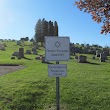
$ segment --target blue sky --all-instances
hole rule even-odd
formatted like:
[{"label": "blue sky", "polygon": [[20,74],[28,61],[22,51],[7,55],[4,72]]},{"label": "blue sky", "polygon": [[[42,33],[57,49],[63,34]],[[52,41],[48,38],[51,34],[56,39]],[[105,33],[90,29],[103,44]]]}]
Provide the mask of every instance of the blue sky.
[{"label": "blue sky", "polygon": [[79,9],[75,6],[73,6],[75,0],[0,0],[0,39],[15,39],[19,40],[22,37],[27,37],[32,38],[34,35],[34,28],[36,23],[39,18],[45,18],[48,22],[49,20],[53,21],[57,21],[59,28],[59,36],[66,36],[70,37],[70,41],[73,43],[81,43],[93,45],[91,44],[97,44],[103,46],[110,46],[110,34],[106,35],[102,34],[100,34],[101,26],[103,24],[98,24],[91,19],[91,15],[83,12],[84,11],[79,11]]}]

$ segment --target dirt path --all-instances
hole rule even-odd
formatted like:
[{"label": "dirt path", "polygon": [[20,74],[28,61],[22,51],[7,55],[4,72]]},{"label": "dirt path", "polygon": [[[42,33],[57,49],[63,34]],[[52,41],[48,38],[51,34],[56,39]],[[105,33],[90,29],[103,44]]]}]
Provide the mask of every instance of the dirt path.
[{"label": "dirt path", "polygon": [[0,76],[5,75],[5,74],[13,72],[24,68],[23,66],[0,66]]}]

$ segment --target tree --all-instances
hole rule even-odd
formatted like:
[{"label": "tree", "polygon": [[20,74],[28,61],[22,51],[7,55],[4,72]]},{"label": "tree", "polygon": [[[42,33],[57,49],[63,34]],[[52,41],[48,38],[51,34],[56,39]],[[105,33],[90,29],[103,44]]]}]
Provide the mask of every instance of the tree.
[{"label": "tree", "polygon": [[50,36],[54,36],[54,29],[53,22],[50,20],[48,23],[48,35]]},{"label": "tree", "polygon": [[35,26],[35,33],[34,38],[36,42],[36,43],[41,42],[41,46],[43,46],[45,36],[58,36],[58,25],[56,21],[55,21],[53,26],[53,22],[50,20],[49,22],[47,21],[43,18],[42,20],[40,19],[38,20]]},{"label": "tree", "polygon": [[41,19],[39,19],[35,26],[35,36],[34,36],[36,43],[41,42],[42,44],[41,35]]},{"label": "tree", "polygon": [[42,22],[42,26],[41,30],[42,36],[41,34],[42,40],[43,43],[44,41],[44,37],[47,36],[48,36],[48,23],[43,17]]},{"label": "tree", "polygon": [[29,37],[27,37],[26,36],[25,41],[29,41]]},{"label": "tree", "polygon": [[30,42],[33,42],[35,40],[32,38],[31,37]]},{"label": "tree", "polygon": [[58,36],[58,25],[56,21],[54,23],[54,36]]},{"label": "tree", "polygon": [[84,10],[84,12],[91,13],[92,17],[92,19],[98,23],[101,23],[102,21],[103,24],[101,32],[101,34],[106,33],[104,34],[110,33],[110,0],[81,0],[76,2],[75,1],[75,5],[77,5],[77,6],[81,11]]}]

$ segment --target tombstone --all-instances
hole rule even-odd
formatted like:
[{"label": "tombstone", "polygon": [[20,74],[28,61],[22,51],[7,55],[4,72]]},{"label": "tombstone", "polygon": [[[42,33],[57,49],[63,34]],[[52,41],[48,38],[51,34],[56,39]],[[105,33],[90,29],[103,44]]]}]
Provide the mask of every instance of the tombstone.
[{"label": "tombstone", "polygon": [[24,48],[19,48],[19,56],[20,58],[24,58]]},{"label": "tombstone", "polygon": [[26,50],[26,54],[31,54],[31,50]]},{"label": "tombstone", "polygon": [[37,55],[37,51],[33,51],[33,54],[36,55]]},{"label": "tombstone", "polygon": [[17,41],[17,45],[20,45],[22,43],[19,41]]},{"label": "tombstone", "polygon": [[2,51],[5,51],[5,47],[3,45],[1,48]]},{"label": "tombstone", "polygon": [[50,63],[47,61],[45,61],[45,56],[42,56],[42,63]]},{"label": "tombstone", "polygon": [[34,47],[33,46],[32,51],[36,51],[36,48]]},{"label": "tombstone", "polygon": [[99,61],[100,59],[100,62],[106,62],[104,61],[108,59],[107,58],[106,54],[102,53],[100,55]]},{"label": "tombstone", "polygon": [[45,61],[45,57],[43,55],[42,57],[42,63],[47,63]]},{"label": "tombstone", "polygon": [[96,50],[96,57],[100,57],[100,53],[102,53],[102,51],[100,50]]},{"label": "tombstone", "polygon": [[87,58],[86,56],[81,55],[79,56],[78,57],[78,62],[81,63],[86,63],[87,61],[86,62]]},{"label": "tombstone", "polygon": [[18,56],[17,58],[20,59],[22,58]]},{"label": "tombstone", "polygon": [[5,47],[4,44],[0,44],[0,50],[1,50],[5,51]]},{"label": "tombstone", "polygon": [[6,43],[3,43],[3,46],[6,47],[7,47]]},{"label": "tombstone", "polygon": [[79,56],[75,55],[75,59],[78,59],[78,57]]},{"label": "tombstone", "polygon": [[19,52],[15,52],[11,55],[14,56],[18,57],[19,56]]}]

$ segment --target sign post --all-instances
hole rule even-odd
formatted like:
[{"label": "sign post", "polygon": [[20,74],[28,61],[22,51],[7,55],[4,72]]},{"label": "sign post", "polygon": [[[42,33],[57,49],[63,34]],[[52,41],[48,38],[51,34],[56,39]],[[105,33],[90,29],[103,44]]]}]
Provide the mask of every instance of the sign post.
[{"label": "sign post", "polygon": [[67,65],[61,65],[60,66],[59,61],[68,61],[70,57],[70,42],[69,37],[61,37],[55,36],[49,37],[51,36],[46,36],[45,39],[45,60],[48,61],[56,61],[56,66],[55,64],[49,65],[48,66],[48,73],[50,77],[56,77],[56,106],[57,110],[60,110],[60,91],[59,93],[60,87],[60,81],[59,77],[61,77],[66,76],[67,72]]},{"label": "sign post", "polygon": [[[56,104],[57,110],[60,110],[60,105],[59,101],[60,99],[59,86],[59,77],[56,77]],[[56,62],[56,64],[59,64],[59,62]]]}]

